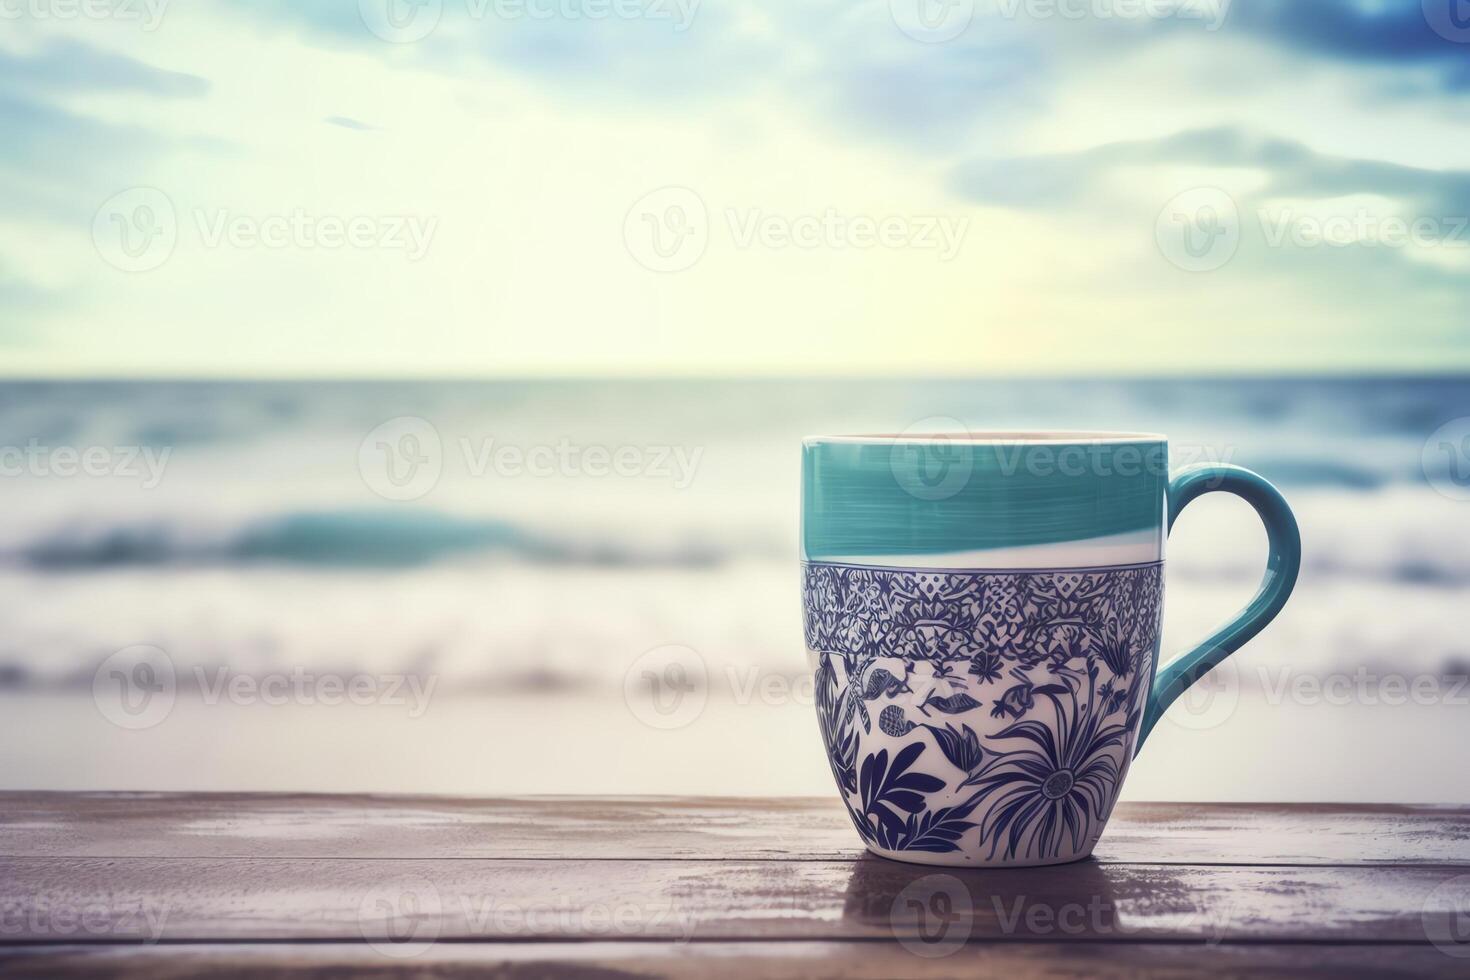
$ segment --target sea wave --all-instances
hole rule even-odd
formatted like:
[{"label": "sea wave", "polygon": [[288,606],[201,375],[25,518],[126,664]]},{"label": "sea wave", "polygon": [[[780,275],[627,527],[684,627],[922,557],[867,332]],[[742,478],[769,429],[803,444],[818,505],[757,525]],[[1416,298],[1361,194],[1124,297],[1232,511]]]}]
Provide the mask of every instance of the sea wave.
[{"label": "sea wave", "polygon": [[[255,675],[285,670],[434,674],[443,692],[517,692],[617,698],[628,664],[644,651],[667,644],[688,645],[704,657],[715,683],[728,692],[770,673],[796,678],[804,671],[793,507],[771,513],[765,526],[664,521],[645,514],[595,528],[418,510],[297,510],[230,521],[201,512],[58,523],[0,545],[0,687],[88,689],[96,666],[115,650],[134,644],[155,644],[175,659],[182,684],[220,670]],[[1244,666],[1277,664],[1318,673],[1362,667],[1378,672],[1457,675],[1470,666],[1470,644],[1452,610],[1470,579],[1470,535],[1465,504],[1417,487],[1390,487],[1379,491],[1299,490],[1289,493],[1302,528],[1305,558],[1298,588],[1280,619],[1250,646]],[[1183,650],[1248,601],[1262,573],[1265,536],[1245,505],[1218,493],[1192,503],[1170,536],[1164,649]]]},{"label": "sea wave", "polygon": [[[514,565],[624,569],[709,569],[744,560],[795,561],[798,529],[795,506],[774,506],[735,517],[716,499],[679,512],[649,508],[581,515],[576,524],[553,513],[517,510],[502,514],[451,511],[425,507],[367,508],[293,508],[275,512],[223,513],[174,505],[164,512],[57,514],[26,527],[11,526],[0,542],[0,565],[45,574],[93,572],[140,567],[264,567],[389,570],[491,561]],[[1470,506],[1419,486],[1403,484],[1367,491],[1333,488],[1285,488],[1302,529],[1304,567],[1320,577],[1345,577],[1438,587],[1470,585]],[[1170,566],[1184,578],[1244,580],[1260,575],[1265,535],[1242,503],[1221,493],[1197,500],[1184,512],[1169,541]]]},{"label": "sea wave", "polygon": [[71,521],[0,552],[2,560],[40,571],[78,571],[133,566],[275,564],[337,567],[406,568],[466,557],[492,557],[538,565],[557,565],[704,568],[730,559],[731,549],[690,535],[681,540],[648,540],[619,535],[563,534],[500,520],[423,510],[353,510],[292,512],[247,520],[235,528],[212,521],[189,521],[166,517]]}]

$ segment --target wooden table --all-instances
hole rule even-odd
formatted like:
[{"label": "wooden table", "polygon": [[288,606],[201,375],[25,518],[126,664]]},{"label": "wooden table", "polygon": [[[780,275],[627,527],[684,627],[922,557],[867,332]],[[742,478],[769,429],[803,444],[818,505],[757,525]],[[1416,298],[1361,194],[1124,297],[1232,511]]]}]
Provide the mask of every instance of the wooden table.
[{"label": "wooden table", "polygon": [[704,977],[1184,976],[1205,967],[1232,974],[1470,976],[1470,808],[1421,806],[1123,804],[1092,861],[1051,868],[984,872],[925,868],[868,857],[833,800],[677,798],[519,798],[484,800],[426,797],[113,793],[6,793],[0,804],[0,974],[27,976],[107,973],[141,977],[228,975],[293,967],[324,975],[459,975],[608,977],[686,975]]}]

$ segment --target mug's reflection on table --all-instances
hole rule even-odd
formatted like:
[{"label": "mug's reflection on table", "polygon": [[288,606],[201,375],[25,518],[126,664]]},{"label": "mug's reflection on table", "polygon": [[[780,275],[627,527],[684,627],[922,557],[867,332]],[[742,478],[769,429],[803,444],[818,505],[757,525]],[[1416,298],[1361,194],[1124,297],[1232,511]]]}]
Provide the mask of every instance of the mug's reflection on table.
[{"label": "mug's reflection on table", "polygon": [[288,795],[0,793],[0,975],[230,976],[291,970],[332,975],[662,976],[743,977],[1183,976],[1205,971],[1261,975],[1465,975],[1470,968],[1470,807],[1249,804],[1121,804],[1093,858],[1076,864],[1023,869],[968,870],[900,864],[864,854],[840,807],[828,800],[680,798],[458,798]]}]

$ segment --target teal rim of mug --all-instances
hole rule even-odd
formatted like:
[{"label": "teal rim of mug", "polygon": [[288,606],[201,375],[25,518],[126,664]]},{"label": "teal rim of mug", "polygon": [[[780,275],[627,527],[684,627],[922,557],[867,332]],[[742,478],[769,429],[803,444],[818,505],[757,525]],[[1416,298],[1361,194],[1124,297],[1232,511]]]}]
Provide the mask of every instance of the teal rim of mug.
[{"label": "teal rim of mug", "polygon": [[1057,544],[1133,534],[1162,537],[1168,476],[1167,438],[1157,434],[1071,431],[1039,432],[975,432],[807,437],[803,442],[802,483],[802,557],[817,561],[851,556],[926,555]]}]

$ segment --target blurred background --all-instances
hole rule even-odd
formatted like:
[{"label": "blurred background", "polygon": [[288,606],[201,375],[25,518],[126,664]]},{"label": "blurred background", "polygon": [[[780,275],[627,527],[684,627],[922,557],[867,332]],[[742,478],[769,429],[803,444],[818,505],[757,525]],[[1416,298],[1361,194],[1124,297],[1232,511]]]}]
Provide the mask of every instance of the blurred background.
[{"label": "blurred background", "polygon": [[[1457,0],[991,0],[382,0],[295,2],[0,0],[0,621],[0,788],[508,793],[829,794],[802,643],[796,529],[800,437],[810,433],[1064,427],[1167,432],[1175,464],[1218,460],[1253,467],[1282,487],[1301,520],[1306,561],[1296,593],[1277,623],[1172,709],[1128,778],[1125,799],[1470,801],[1470,321],[1470,15]],[[1164,653],[1183,649],[1250,599],[1265,557],[1264,533],[1243,503],[1210,497],[1190,507],[1170,539]]]}]

